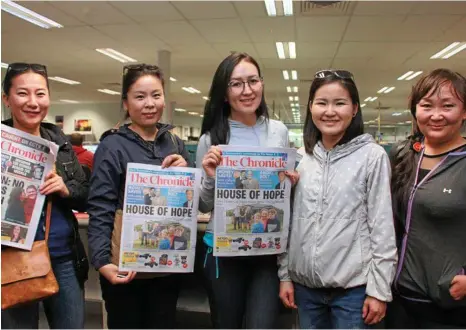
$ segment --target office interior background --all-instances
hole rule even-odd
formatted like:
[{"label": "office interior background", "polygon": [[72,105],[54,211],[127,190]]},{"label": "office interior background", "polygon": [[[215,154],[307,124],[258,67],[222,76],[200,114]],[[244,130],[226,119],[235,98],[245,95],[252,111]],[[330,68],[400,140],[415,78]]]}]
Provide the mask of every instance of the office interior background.
[{"label": "office interior background", "polygon": [[[412,117],[407,107],[411,87],[423,74],[440,67],[452,69],[466,76],[466,1],[460,1],[236,1],[17,1],[1,0],[1,46],[2,80],[9,62],[41,63],[48,67],[52,103],[46,121],[61,123],[66,134],[78,131],[85,134],[87,147],[94,151],[102,133],[123,121],[123,112],[120,105],[122,69],[125,64],[146,63],[159,65],[165,73],[166,109],[162,121],[174,124],[176,134],[195,146],[201,128],[203,113],[213,75],[219,63],[232,51],[247,52],[259,62],[265,83],[265,95],[271,118],[282,121],[289,129],[290,139],[296,147],[302,146],[302,128],[308,108],[308,93],[315,72],[324,69],[344,69],[352,72],[359,90],[366,133],[370,133],[384,146],[406,138],[412,130]],[[98,283],[90,282],[87,297],[92,301],[100,301]],[[196,311],[205,311],[208,305],[204,297],[201,303],[185,303]],[[2,105],[2,120],[10,117],[9,110]]]}]

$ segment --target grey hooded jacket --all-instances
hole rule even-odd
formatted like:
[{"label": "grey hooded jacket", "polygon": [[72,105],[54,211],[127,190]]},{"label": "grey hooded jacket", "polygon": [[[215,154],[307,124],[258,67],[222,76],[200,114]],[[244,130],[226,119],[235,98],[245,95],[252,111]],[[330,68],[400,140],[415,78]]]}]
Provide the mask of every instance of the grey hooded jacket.
[{"label": "grey hooded jacket", "polygon": [[390,190],[390,164],[388,156],[382,147],[378,146],[370,135],[364,134],[327,152],[320,141],[316,146],[312,155],[305,154],[297,169],[300,174],[300,180],[296,186],[288,252],[279,257],[279,276],[281,281],[293,281],[311,288],[349,288],[366,284],[366,294],[382,301],[392,301],[391,284],[394,278],[397,256]]}]

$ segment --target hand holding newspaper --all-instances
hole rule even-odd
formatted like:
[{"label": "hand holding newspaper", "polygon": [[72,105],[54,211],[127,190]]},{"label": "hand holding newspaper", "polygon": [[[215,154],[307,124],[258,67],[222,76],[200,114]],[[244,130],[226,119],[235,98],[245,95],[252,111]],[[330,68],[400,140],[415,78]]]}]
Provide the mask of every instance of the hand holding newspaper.
[{"label": "hand holding newspaper", "polygon": [[198,169],[175,167],[163,169],[159,166],[129,163],[127,170],[123,216],[123,224],[120,251],[119,271],[156,272],[193,272],[197,229],[197,214],[200,184],[202,172]]},{"label": "hand holding newspaper", "polygon": [[2,124],[1,141],[2,156],[1,163],[1,179],[2,183],[1,200],[1,244],[27,250],[31,250],[33,244],[45,199],[45,196],[39,193],[39,187],[44,181],[45,176],[54,168],[58,147],[55,143],[10,127]]},{"label": "hand holding newspaper", "polygon": [[294,169],[297,150],[286,148],[271,148],[220,146],[222,153],[222,163],[216,171],[214,235],[214,256],[229,256],[277,254],[285,252],[287,244],[290,213],[290,203],[291,183],[284,173]]}]

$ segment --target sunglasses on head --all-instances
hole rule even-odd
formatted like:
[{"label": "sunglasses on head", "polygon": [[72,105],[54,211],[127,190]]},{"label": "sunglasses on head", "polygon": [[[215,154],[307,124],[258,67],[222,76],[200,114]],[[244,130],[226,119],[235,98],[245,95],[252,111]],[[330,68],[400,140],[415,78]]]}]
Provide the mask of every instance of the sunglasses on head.
[{"label": "sunglasses on head", "polygon": [[47,70],[45,65],[32,63],[33,64],[27,63],[21,63],[19,62],[15,63],[10,63],[7,69],[7,74],[9,70],[10,71],[23,72],[30,70],[47,75]]},{"label": "sunglasses on head", "polygon": [[354,77],[352,73],[348,71],[344,70],[332,70],[326,69],[328,70],[323,70],[316,72],[315,76],[313,76],[317,79],[321,79],[325,78],[329,76],[335,76],[342,79],[349,79],[354,81]]},{"label": "sunglasses on head", "polygon": [[123,71],[124,75],[127,71],[137,70],[136,71],[144,70],[159,71],[160,69],[159,67],[154,65],[140,64],[132,64],[128,65],[126,65],[123,67]]}]

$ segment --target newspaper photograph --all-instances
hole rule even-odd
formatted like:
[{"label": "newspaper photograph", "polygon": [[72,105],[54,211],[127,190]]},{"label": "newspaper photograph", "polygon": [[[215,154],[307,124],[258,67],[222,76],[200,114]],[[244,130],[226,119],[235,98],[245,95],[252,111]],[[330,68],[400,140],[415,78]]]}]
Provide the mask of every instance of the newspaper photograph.
[{"label": "newspaper photograph", "polygon": [[133,163],[128,163],[123,212],[123,221],[119,270],[123,271],[180,273],[185,272],[193,272],[194,267],[197,226],[199,192],[202,172],[198,169],[176,167],[163,169],[159,166]]},{"label": "newspaper photograph", "polygon": [[39,193],[39,188],[45,177],[53,168],[59,147],[52,142],[2,124],[1,131],[1,244],[27,250],[31,250],[33,244],[45,199],[45,196]]},{"label": "newspaper photograph", "polygon": [[220,146],[222,153],[222,164],[216,170],[214,235],[214,256],[236,256],[278,254],[286,251],[290,213],[291,181],[285,176],[285,171],[294,169],[296,158],[296,150],[288,148],[264,148],[250,147]]}]

